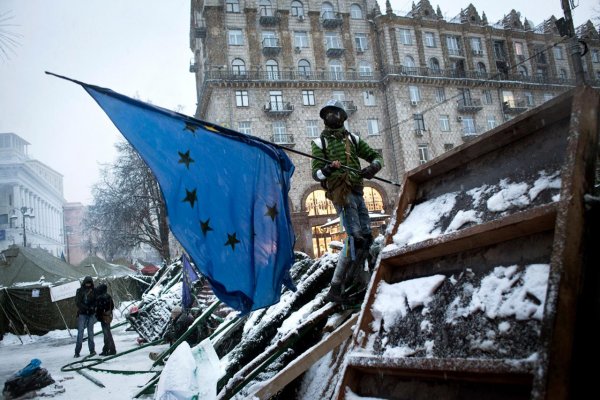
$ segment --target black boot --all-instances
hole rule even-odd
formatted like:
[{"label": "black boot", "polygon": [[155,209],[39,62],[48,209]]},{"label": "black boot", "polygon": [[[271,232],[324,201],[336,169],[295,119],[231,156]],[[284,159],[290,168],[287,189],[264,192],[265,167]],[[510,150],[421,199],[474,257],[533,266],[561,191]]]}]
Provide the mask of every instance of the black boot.
[{"label": "black boot", "polygon": [[325,297],[326,302],[342,303],[343,299],[341,292],[341,284],[337,283],[332,283],[329,291]]}]

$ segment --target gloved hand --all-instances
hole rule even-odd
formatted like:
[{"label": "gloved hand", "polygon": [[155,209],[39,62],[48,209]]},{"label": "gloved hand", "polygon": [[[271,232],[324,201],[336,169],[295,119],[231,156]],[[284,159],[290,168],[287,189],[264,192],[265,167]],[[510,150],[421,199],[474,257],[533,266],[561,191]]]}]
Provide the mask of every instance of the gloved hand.
[{"label": "gloved hand", "polygon": [[331,162],[333,163],[328,164],[322,168],[321,167],[321,172],[327,177],[331,175],[334,171],[335,170],[340,168],[340,162],[336,160],[337,161]]},{"label": "gloved hand", "polygon": [[372,179],[381,168],[380,164],[377,162],[373,162],[368,166],[362,169],[361,172],[361,176],[366,179]]}]

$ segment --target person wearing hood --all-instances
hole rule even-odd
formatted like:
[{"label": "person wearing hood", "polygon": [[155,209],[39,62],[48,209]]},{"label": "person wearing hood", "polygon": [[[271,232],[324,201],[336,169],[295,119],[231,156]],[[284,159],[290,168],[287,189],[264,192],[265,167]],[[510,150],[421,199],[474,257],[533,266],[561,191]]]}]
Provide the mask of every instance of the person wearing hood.
[{"label": "person wearing hood", "polygon": [[86,276],[83,281],[81,287],[76,292],[75,299],[77,310],[77,327],[78,331],[75,350],[75,358],[80,357],[80,353],[82,346],[84,331],[87,327],[88,348],[91,356],[95,355],[94,330],[93,328],[96,321],[95,315],[96,309],[96,299],[93,280],[91,276]]},{"label": "person wearing hood", "polygon": [[115,344],[112,335],[110,325],[112,321],[114,306],[113,298],[107,293],[107,284],[100,284],[96,291],[96,319],[100,322],[103,334],[104,344],[102,352],[99,354],[102,356],[114,355],[116,352]]},{"label": "person wearing hood", "polygon": [[[320,111],[325,127],[320,136],[312,142],[312,155],[316,157],[312,162],[312,177],[321,184],[326,192],[326,196],[334,205],[346,232],[347,239],[335,270],[327,300],[339,303],[344,301],[342,294],[352,281],[358,278],[349,271],[361,271],[350,266],[361,265],[367,257],[369,249],[373,241],[368,210],[363,197],[363,179],[372,179],[383,166],[383,157],[357,135],[350,133],[345,129],[344,124],[348,117],[343,105],[340,101],[333,99],[328,101]],[[360,158],[370,163],[367,167],[361,169]]]}]

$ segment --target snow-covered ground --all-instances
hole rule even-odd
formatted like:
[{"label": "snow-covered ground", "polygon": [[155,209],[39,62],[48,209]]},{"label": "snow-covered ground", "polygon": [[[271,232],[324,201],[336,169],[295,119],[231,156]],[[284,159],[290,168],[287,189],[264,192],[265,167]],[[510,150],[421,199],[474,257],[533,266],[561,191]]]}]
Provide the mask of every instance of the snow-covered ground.
[{"label": "snow-covered ground", "polygon": [[[56,383],[37,391],[37,396],[28,398],[35,398],[55,394],[53,398],[58,399],[109,399],[113,400],[133,398],[143,385],[154,376],[152,372],[128,375],[124,374],[93,371],[84,369],[86,373],[103,383],[105,387],[101,388],[77,372],[62,372],[61,367],[77,360],[73,358],[75,344],[76,330],[71,329],[72,338],[66,330],[59,330],[50,332],[43,336],[21,336],[22,344],[17,336],[12,334],[6,334],[0,344],[0,385],[4,388],[4,383],[13,374],[27,365],[34,358],[41,359],[41,367],[46,368]],[[168,347],[165,345],[147,347],[127,354],[98,365],[96,367],[106,369],[134,371],[150,371],[153,362],[148,356],[151,351],[160,352]],[[118,353],[134,348],[139,347],[136,342],[138,336],[136,332],[126,330],[127,324],[113,329],[113,335]],[[103,343],[102,334],[95,336],[96,351],[101,352]],[[87,341],[83,343],[82,357],[88,355]],[[95,332],[101,331],[99,322],[95,327]]]}]

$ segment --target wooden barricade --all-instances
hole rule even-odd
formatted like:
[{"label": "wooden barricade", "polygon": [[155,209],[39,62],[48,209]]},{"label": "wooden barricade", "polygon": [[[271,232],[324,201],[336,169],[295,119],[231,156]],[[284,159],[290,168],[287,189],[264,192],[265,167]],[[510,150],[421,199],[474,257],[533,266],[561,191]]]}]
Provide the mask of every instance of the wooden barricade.
[{"label": "wooden barricade", "polygon": [[584,232],[586,228],[584,195],[592,191],[598,143],[599,95],[590,87],[578,87],[441,156],[407,173],[397,205],[395,219],[371,281],[354,336],[354,347],[346,356],[346,367],[334,398],[343,399],[351,393],[361,396],[389,399],[511,399],[572,398],[573,349],[581,316],[577,313],[585,261]]}]

